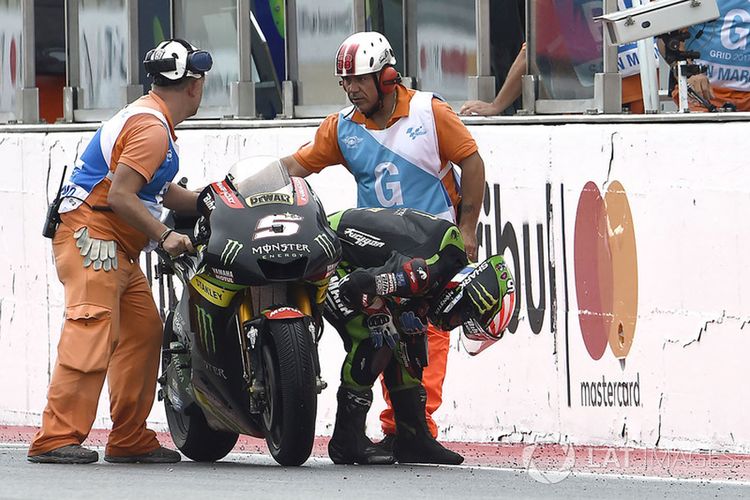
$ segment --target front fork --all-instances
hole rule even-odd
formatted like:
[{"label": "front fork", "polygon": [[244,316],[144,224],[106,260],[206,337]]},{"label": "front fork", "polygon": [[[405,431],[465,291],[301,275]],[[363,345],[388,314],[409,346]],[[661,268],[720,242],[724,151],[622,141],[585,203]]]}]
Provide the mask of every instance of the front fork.
[{"label": "front fork", "polygon": [[[243,376],[247,384],[250,397],[251,412],[258,413],[262,411],[265,404],[265,383],[263,369],[255,369],[262,366],[262,351],[264,336],[260,333],[265,330],[265,322],[275,320],[267,318],[263,311],[256,311],[253,305],[252,287],[245,289],[237,313],[239,340],[242,347]],[[318,394],[327,387],[327,383],[320,377],[320,364],[317,346],[322,330],[322,320],[319,315],[315,315],[313,305],[307,285],[299,283],[289,285],[288,302],[305,316],[305,321],[315,346],[312,353],[316,372],[316,389]]]}]

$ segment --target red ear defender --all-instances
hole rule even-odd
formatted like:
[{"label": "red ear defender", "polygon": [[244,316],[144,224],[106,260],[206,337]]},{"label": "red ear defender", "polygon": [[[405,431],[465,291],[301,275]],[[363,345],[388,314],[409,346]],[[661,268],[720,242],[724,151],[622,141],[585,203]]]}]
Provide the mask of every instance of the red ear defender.
[{"label": "red ear defender", "polygon": [[395,68],[391,66],[385,66],[381,71],[379,77],[379,88],[383,94],[388,94],[392,93],[395,89],[397,84],[401,81],[401,75],[397,72]]}]

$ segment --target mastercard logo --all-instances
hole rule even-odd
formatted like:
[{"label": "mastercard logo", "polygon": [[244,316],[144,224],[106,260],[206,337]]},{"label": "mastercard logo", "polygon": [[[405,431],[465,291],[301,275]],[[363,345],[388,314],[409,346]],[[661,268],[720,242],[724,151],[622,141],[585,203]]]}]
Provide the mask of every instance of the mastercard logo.
[{"label": "mastercard logo", "polygon": [[578,304],[578,317],[584,344],[592,359],[597,360],[603,356],[608,346],[615,357],[621,360],[627,356],[633,343],[637,317],[638,290],[637,254],[633,219],[625,190],[620,182],[612,181],[603,196],[595,182],[586,183],[580,195],[576,215],[574,242],[575,281]]}]

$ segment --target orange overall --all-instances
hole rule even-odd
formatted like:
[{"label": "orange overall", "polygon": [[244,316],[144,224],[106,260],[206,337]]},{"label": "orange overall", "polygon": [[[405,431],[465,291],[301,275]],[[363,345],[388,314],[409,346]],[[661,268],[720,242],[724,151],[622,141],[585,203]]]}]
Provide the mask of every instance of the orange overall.
[{"label": "orange overall", "polygon": [[[65,317],[58,348],[58,354],[48,391],[48,402],[42,417],[42,427],[35,436],[28,452],[29,456],[39,455],[64,446],[81,444],[88,436],[96,416],[99,397],[106,377],[108,381],[112,424],[105,453],[111,456],[127,456],[144,454],[160,448],[155,433],[146,428],[146,419],[152,408],[156,388],[162,335],[162,324],[147,280],[139,266],[138,257],[148,238],[127,224],[113,212],[91,208],[105,205],[111,182],[105,178],[93,190],[83,205],[62,215],[62,221],[53,240],[53,249],[58,276],[65,289]],[[110,171],[121,162],[150,179],[165,157],[169,142],[164,124],[151,114],[138,114],[128,119],[113,148]],[[93,238],[117,242],[117,269],[95,270],[93,265],[84,268],[84,258],[77,247],[74,232],[85,226]],[[138,105],[154,108],[164,113],[172,129],[166,109],[160,99],[152,94],[137,101]]]},{"label": "orange overall", "polygon": [[99,396],[106,376],[109,384],[110,405],[113,427],[108,440],[106,454],[115,456],[144,454],[160,447],[154,433],[146,428],[145,421],[151,410],[154,398],[162,331],[161,323],[150,288],[138,262],[132,260],[122,251],[118,251],[118,269],[107,272],[82,267],[83,260],[72,236],[73,229],[62,223],[54,239],[53,247],[58,275],[65,288],[65,320],[58,348],[58,355],[48,392],[48,404],[44,411],[42,427],[35,437],[28,453],[32,456],[71,444],[81,444],[87,437],[96,416]]}]

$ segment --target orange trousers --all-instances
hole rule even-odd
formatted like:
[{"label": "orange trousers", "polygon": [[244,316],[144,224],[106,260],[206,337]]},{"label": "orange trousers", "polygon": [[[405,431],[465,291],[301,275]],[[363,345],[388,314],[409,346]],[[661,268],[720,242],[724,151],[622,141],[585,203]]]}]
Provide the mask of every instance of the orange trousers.
[{"label": "orange trousers", "polygon": [[[431,415],[440,407],[442,400],[442,389],[445,376],[450,345],[450,332],[441,330],[429,323],[427,332],[428,350],[428,364],[423,373],[422,383],[426,389],[427,399],[425,410],[427,424],[433,437],[437,437],[437,427]],[[381,375],[381,382],[384,398],[388,407],[380,414],[382,430],[384,434],[396,434],[395,419],[389,394]]]},{"label": "orange trousers", "polygon": [[65,291],[65,317],[58,348],[58,353],[47,396],[48,402],[42,417],[42,426],[35,436],[28,451],[29,456],[45,453],[63,446],[80,444],[87,438],[96,416],[98,401],[106,376],[109,386],[112,426],[105,453],[112,456],[126,456],[147,453],[159,447],[155,433],[146,428],[146,419],[152,409],[158,372],[162,331],[162,324],[148,283],[137,261],[131,261],[124,252],[118,251],[118,269],[106,272],[83,267],[83,261],[69,227],[62,223],[53,241],[56,269]]}]

